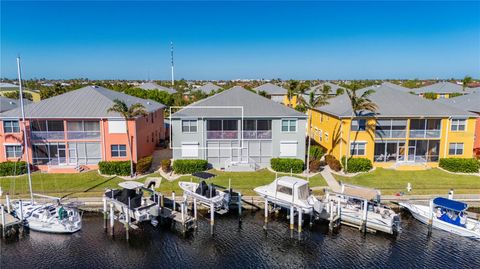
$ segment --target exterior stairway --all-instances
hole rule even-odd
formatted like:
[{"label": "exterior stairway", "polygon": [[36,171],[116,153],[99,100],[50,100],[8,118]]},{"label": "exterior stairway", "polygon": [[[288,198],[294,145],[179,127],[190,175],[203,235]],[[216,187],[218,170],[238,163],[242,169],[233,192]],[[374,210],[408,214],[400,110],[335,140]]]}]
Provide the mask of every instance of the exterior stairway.
[{"label": "exterior stairway", "polygon": [[229,160],[225,162],[225,171],[232,172],[252,172],[258,170],[260,167],[255,161],[250,158],[249,158],[248,162],[244,161],[235,161]]}]

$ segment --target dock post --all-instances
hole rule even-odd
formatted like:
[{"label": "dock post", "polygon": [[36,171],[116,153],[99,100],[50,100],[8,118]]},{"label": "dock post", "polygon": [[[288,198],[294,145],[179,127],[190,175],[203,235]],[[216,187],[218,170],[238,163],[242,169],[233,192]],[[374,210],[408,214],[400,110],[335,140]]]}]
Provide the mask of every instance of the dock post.
[{"label": "dock post", "polygon": [[433,200],[430,200],[429,203],[429,210],[428,227],[428,235],[429,237],[432,233],[433,219],[433,213],[434,215],[433,209],[434,207]]},{"label": "dock post", "polygon": [[175,191],[172,191],[172,195],[173,207],[172,208],[174,212],[176,209],[175,195]]},{"label": "dock post", "polygon": [[126,213],[125,227],[126,231],[126,240],[129,241],[129,232],[130,216],[130,208],[127,208]]},{"label": "dock post", "polygon": [[333,202],[334,201],[330,201],[328,204],[329,211],[330,215],[329,220],[329,231],[332,232],[333,232],[334,220]]},{"label": "dock post", "polygon": [[10,210],[11,207],[10,198],[8,194],[6,196],[6,203],[7,211],[10,215],[11,212],[11,208]]},{"label": "dock post", "polygon": [[264,230],[267,230],[268,218],[268,201],[265,197],[265,202],[264,217]]},{"label": "dock post", "polygon": [[242,223],[242,194],[240,193],[238,193],[238,209],[239,221],[239,225],[243,224]]},{"label": "dock post", "polygon": [[194,226],[196,230],[198,228],[197,223],[197,202],[196,198],[193,198],[193,205],[194,217],[195,224]]},{"label": "dock post", "polygon": [[105,197],[103,199],[103,208],[104,224],[104,229],[106,233],[107,231],[107,224],[108,220],[107,209],[107,201]]},{"label": "dock post", "polygon": [[215,234],[214,233],[214,205],[212,202],[210,205],[210,225],[211,235]]},{"label": "dock post", "polygon": [[290,229],[293,233],[294,227],[294,210],[293,203],[290,207],[290,213],[289,211],[290,217]]},{"label": "dock post", "polygon": [[5,213],[4,206],[3,203],[0,207],[1,213],[2,223],[1,221],[2,227],[2,238],[5,238],[5,233],[6,229],[5,224],[6,220],[5,222]]},{"label": "dock post", "polygon": [[114,208],[113,203],[110,203],[110,224],[111,232],[111,236],[114,236]]},{"label": "dock post", "polygon": [[185,200],[183,200],[181,204],[181,213],[182,229],[182,233],[184,236],[185,232]]},{"label": "dock post", "polygon": [[19,217],[22,222],[23,225],[24,216],[23,213],[23,205],[22,200],[19,200]]},{"label": "dock post", "polygon": [[303,213],[301,208],[298,208],[298,231],[299,239],[300,239],[302,231],[302,221]]},{"label": "dock post", "polygon": [[367,231],[367,224],[368,206],[368,200],[364,200],[363,203],[363,211],[362,222],[362,226],[361,228],[363,233],[366,233]]}]

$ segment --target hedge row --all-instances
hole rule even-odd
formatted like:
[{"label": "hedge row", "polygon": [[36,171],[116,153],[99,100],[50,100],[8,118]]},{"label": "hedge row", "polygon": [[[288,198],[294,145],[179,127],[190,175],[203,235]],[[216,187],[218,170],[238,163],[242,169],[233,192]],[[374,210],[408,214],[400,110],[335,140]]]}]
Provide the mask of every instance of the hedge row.
[{"label": "hedge row", "polygon": [[25,161],[14,162],[8,161],[0,163],[0,176],[12,176],[19,175],[27,173],[27,165]]},{"label": "hedge row", "polygon": [[332,155],[325,155],[325,161],[328,166],[334,171],[339,172],[342,168],[342,166],[339,160],[338,160]]},{"label": "hedge row", "polygon": [[347,167],[346,171],[345,172],[349,173],[366,172],[370,171],[373,167],[371,160],[366,158],[349,158],[348,161],[348,165],[345,165],[345,161],[346,159],[344,155],[342,158],[342,163],[343,167]]},{"label": "hedge row", "polygon": [[173,164],[173,171],[177,174],[192,174],[192,173],[204,171],[208,169],[208,163],[206,160],[196,159],[193,159],[189,160],[175,160]]},{"label": "hedge row", "polygon": [[304,168],[304,164],[303,160],[298,159],[282,158],[272,158],[271,161],[271,167],[274,171],[281,172],[285,172],[287,173],[291,172],[295,173],[299,173],[303,172]]},{"label": "hedge row", "polygon": [[471,158],[441,158],[439,162],[439,166],[444,169],[451,172],[470,173],[475,173],[479,172],[480,167],[480,163],[478,160]]},{"label": "hedge row", "polygon": [[139,159],[136,165],[136,173],[139,174],[143,174],[149,171],[150,168],[153,160],[152,156],[149,156]]},{"label": "hedge row", "polygon": [[102,161],[98,163],[100,172],[105,175],[129,176],[130,174],[130,161]]}]

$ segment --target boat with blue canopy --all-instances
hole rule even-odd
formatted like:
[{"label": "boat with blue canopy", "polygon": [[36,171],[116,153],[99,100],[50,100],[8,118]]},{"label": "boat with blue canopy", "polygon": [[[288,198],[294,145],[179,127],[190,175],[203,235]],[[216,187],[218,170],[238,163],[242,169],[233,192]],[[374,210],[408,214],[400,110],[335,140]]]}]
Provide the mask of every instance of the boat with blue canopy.
[{"label": "boat with blue canopy", "polygon": [[468,204],[456,200],[438,197],[431,200],[428,206],[426,205],[422,205],[405,202],[399,203],[399,205],[409,210],[413,216],[415,218],[423,223],[431,225],[434,228],[442,230],[462,236],[478,240],[480,240],[480,221],[472,217],[473,213],[467,212]]}]

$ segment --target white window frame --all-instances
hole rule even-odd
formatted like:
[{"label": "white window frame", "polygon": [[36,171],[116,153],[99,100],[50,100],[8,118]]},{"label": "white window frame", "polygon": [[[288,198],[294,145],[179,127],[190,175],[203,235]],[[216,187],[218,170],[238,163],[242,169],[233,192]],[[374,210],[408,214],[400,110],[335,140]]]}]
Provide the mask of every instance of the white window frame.
[{"label": "white window frame", "polygon": [[[128,156],[127,149],[127,145],[125,144],[113,144],[111,145],[110,146],[110,153],[112,158],[126,158]],[[118,152],[118,156],[114,156],[113,153],[114,151]],[[125,146],[125,150],[121,150],[120,147],[121,146]],[[126,155],[122,156],[121,152],[125,152],[125,154]],[[115,151],[113,148],[115,145],[117,148]]]},{"label": "white window frame", "polygon": [[[20,124],[19,120],[13,119],[5,119],[7,120],[3,120],[3,123],[4,133],[20,133]],[[12,123],[17,121],[18,131],[15,131]],[[6,124],[7,122],[10,123],[10,126],[7,127],[12,129],[12,131],[11,132],[7,131],[6,128]]]},{"label": "white window frame", "polygon": [[[366,156],[367,154],[367,142],[365,141],[355,141],[350,143],[350,155],[353,156]],[[352,146],[356,145],[354,144],[358,145],[363,144],[364,146],[364,154],[358,154],[359,148],[358,150],[358,146],[353,148],[353,152],[355,153],[352,153]]]},{"label": "white window frame", "polygon": [[[197,133],[198,131],[198,120],[194,119],[190,119],[192,120],[181,120],[181,127],[182,133]],[[188,123],[188,131],[185,131],[183,130],[184,122],[187,123]],[[192,131],[192,123],[195,122],[195,127],[196,131]]]},{"label": "white window frame", "polygon": [[[5,158],[19,158],[22,157],[23,153],[23,146],[20,144],[5,144],[4,146],[5,154]],[[20,156],[17,156],[16,153],[18,151],[14,150],[14,155],[16,156],[11,156],[9,157],[7,154],[7,147],[20,147]]]},{"label": "white window frame", "polygon": [[[448,154],[452,156],[459,156],[464,154],[464,143],[462,142],[452,142],[454,143],[449,143],[449,150]],[[454,153],[453,154],[450,152],[452,149],[452,145]],[[461,153],[456,152],[459,150],[461,150]],[[461,145],[461,148],[458,146]]]},{"label": "white window frame", "polygon": [[[450,121],[450,131],[455,132],[463,132],[467,131],[467,119],[457,118],[452,118]],[[459,128],[462,124],[459,123],[462,121],[463,121],[464,130],[459,130]],[[454,128],[455,125],[455,130]]]},{"label": "white window frame", "polygon": [[[296,133],[298,129],[298,120],[296,119],[282,119],[281,122],[281,132],[284,133]],[[287,128],[289,129],[286,131],[283,130],[283,122],[286,121],[288,122]],[[293,132],[291,129],[292,125],[290,124],[293,120],[295,123],[295,129]]]}]

